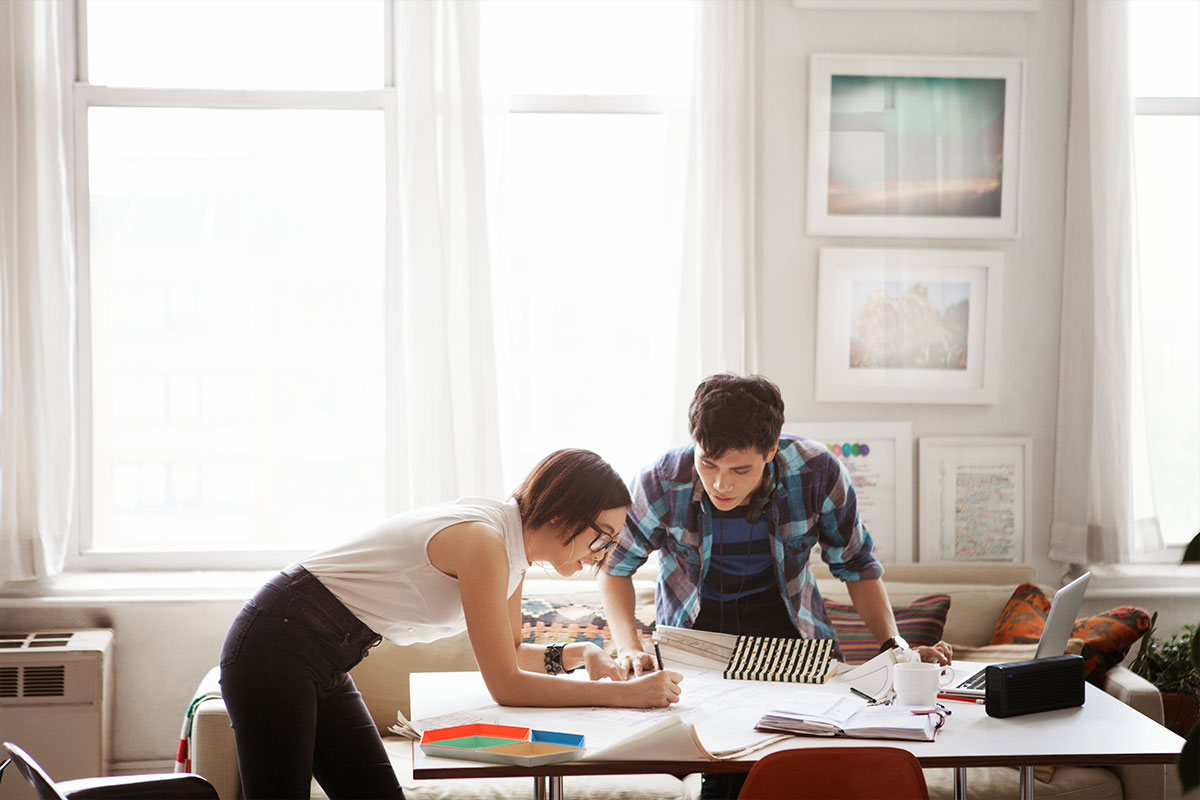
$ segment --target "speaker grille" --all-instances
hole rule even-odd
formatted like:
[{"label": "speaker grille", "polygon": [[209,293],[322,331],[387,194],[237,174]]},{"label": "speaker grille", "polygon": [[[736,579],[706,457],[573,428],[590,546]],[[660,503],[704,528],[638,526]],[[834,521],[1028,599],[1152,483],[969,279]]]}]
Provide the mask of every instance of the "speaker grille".
[{"label": "speaker grille", "polygon": [[1048,658],[988,666],[986,673],[986,710],[989,716],[1005,717],[1078,706],[1084,703],[1084,660],[1077,655],[1064,655]]}]

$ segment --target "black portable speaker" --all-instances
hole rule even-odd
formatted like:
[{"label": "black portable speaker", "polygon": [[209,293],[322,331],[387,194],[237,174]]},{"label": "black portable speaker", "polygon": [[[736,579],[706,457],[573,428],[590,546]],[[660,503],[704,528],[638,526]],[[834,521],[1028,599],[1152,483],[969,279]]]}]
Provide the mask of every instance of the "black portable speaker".
[{"label": "black portable speaker", "polygon": [[988,666],[985,673],[985,697],[986,713],[993,717],[1007,717],[1083,705],[1085,693],[1084,682],[1084,659],[1078,655],[1062,655],[1039,659],[1004,663]]}]

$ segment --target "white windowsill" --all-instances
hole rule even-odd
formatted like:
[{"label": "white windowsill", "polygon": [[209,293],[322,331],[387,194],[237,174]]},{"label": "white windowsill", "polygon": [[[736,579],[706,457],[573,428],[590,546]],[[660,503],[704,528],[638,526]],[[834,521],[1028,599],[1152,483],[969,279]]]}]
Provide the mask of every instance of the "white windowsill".
[{"label": "white windowsill", "polygon": [[[196,570],[192,571],[117,571],[69,572],[47,579],[0,584],[0,597],[6,606],[41,604],[75,604],[95,601],[104,605],[139,602],[209,602],[249,598],[273,574],[275,570]],[[1200,565],[1133,564],[1093,566],[1088,593],[1090,598],[1153,597],[1200,597]],[[569,595],[597,590],[592,575],[581,575],[573,580],[557,579],[534,568],[527,575],[527,593]],[[653,585],[653,574],[639,572],[635,577],[639,584]]]}]

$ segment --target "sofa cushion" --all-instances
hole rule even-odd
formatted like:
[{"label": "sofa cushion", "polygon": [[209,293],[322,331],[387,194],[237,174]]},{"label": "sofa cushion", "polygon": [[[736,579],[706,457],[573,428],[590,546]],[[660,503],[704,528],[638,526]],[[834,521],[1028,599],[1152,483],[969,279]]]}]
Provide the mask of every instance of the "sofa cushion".
[{"label": "sofa cushion", "polygon": [[[899,632],[912,646],[934,644],[941,639],[951,601],[950,595],[938,594],[925,596],[902,608],[893,608]],[[878,643],[852,605],[826,601],[826,609],[833,625],[844,660],[851,664],[863,663],[878,654]]]},{"label": "sofa cushion", "polygon": [[[1087,681],[1102,687],[1105,673],[1124,659],[1130,647],[1150,629],[1150,615],[1143,609],[1131,606],[1121,606],[1096,615],[1075,620],[1067,652],[1076,652],[1084,658]],[[1051,601],[1040,588],[1032,584],[1021,584],[1014,592],[996,624],[991,645],[1036,644],[1044,627]]]},{"label": "sofa cushion", "polygon": [[[563,600],[527,596],[522,599],[522,640],[529,643],[544,644],[563,642],[592,642],[607,650],[612,647],[612,637],[602,604],[586,602],[574,599]],[[653,636],[655,622],[655,607],[650,603],[635,605],[635,622],[639,633],[643,638]]]},{"label": "sofa cushion", "polygon": [[1052,602],[1039,587],[1030,582],[1017,586],[995,624],[990,644],[995,645],[1019,643],[1031,643],[1036,644],[1040,637]]},{"label": "sofa cushion", "polygon": [[[1125,797],[1121,781],[1112,770],[1101,767],[1058,766],[1049,782],[1037,781],[1034,795],[1039,800],[1070,799],[1075,800],[1121,800]],[[1020,770],[1010,767],[971,767],[966,770],[966,785],[971,798],[1014,798],[1019,796]],[[930,800],[950,800],[954,797],[953,784],[954,770],[949,768],[928,768],[924,770]]]}]

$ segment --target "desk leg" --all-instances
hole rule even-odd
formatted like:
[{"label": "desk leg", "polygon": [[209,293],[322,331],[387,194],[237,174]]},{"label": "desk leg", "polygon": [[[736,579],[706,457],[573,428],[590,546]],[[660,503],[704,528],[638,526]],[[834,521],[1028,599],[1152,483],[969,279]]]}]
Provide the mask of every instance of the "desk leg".
[{"label": "desk leg", "polygon": [[967,769],[964,767],[956,767],[954,770],[954,800],[967,800]]},{"label": "desk leg", "polygon": [[1019,767],[1020,771],[1020,796],[1021,800],[1034,800],[1035,790],[1035,782],[1034,767],[1030,766]]},{"label": "desk leg", "polygon": [[546,789],[546,784],[544,778],[540,776],[533,777],[534,785],[534,796],[535,800],[547,800]]},{"label": "desk leg", "polygon": [[563,800],[563,775],[556,775],[548,777],[549,783],[549,800]]}]

